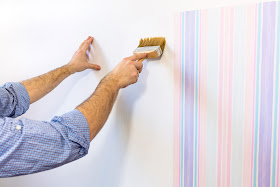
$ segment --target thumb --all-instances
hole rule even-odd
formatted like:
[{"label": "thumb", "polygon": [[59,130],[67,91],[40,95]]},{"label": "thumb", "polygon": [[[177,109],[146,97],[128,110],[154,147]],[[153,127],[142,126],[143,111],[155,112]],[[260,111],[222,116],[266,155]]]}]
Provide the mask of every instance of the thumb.
[{"label": "thumb", "polygon": [[88,66],[88,68],[96,70],[101,70],[101,67],[98,65],[89,63]]}]

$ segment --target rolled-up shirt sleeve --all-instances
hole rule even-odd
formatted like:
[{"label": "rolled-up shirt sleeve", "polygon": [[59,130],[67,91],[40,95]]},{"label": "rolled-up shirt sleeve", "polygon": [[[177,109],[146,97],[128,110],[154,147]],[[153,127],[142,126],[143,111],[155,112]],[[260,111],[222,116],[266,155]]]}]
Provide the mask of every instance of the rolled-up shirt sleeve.
[{"label": "rolled-up shirt sleeve", "polygon": [[28,174],[35,173],[55,168],[78,159],[86,155],[90,145],[90,138],[89,127],[86,119],[82,113],[78,110],[74,110],[61,116],[54,117],[50,122],[40,121],[36,121],[25,118],[18,119],[4,118],[0,119],[0,177],[9,177]]},{"label": "rolled-up shirt sleeve", "polygon": [[19,116],[25,113],[28,109],[30,105],[30,98],[26,89],[21,83],[15,82],[9,82],[11,83],[7,83],[0,87],[0,117],[10,117],[14,118]]}]

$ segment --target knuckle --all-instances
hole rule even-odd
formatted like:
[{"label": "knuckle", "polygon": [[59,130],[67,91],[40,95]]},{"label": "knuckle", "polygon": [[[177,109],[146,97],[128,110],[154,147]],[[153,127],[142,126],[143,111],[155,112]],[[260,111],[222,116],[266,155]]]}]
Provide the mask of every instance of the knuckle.
[{"label": "knuckle", "polygon": [[130,58],[127,57],[123,58],[123,61],[128,61],[128,59]]},{"label": "knuckle", "polygon": [[130,69],[129,69],[132,73],[133,75],[133,72],[136,73],[135,71],[135,67],[134,66],[130,66]]},{"label": "knuckle", "polygon": [[137,78],[138,77],[138,73],[136,72],[135,72],[132,74],[134,75],[132,76]]},{"label": "knuckle", "polygon": [[134,62],[130,61],[126,61],[126,65],[129,66],[130,70],[131,69],[133,68],[132,63]]}]

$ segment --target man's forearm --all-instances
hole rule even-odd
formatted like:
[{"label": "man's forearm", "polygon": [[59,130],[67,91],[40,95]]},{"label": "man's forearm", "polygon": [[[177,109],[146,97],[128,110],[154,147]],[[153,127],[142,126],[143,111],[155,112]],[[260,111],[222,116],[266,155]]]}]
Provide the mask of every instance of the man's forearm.
[{"label": "man's forearm", "polygon": [[118,82],[114,77],[109,74],[109,75],[102,79],[95,91],[88,99],[76,108],[78,110],[83,113],[88,122],[90,131],[90,140],[92,140],[98,133],[101,129],[105,123],[111,111],[119,91]]},{"label": "man's forearm", "polygon": [[68,65],[66,65],[61,67],[44,74],[40,76],[29,79],[21,82],[25,87],[29,95],[30,99],[30,104],[35,102],[43,97],[50,92],[55,88],[66,78],[70,75],[71,75],[71,72]]}]

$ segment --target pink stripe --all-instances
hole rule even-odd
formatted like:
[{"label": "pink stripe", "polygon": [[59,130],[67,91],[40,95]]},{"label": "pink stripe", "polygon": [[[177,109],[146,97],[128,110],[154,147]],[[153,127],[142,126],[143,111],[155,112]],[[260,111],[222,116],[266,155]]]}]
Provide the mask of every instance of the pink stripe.
[{"label": "pink stripe", "polygon": [[228,62],[229,56],[229,31],[230,33],[229,26],[229,8],[225,8],[225,30],[224,35],[225,33],[224,61],[224,67],[225,65],[224,72],[224,77],[225,81],[223,83],[224,94],[223,101],[224,106],[223,107],[223,125],[222,134],[223,138],[222,147],[222,186],[224,187],[226,186],[227,174],[227,125],[228,127],[227,121],[228,123],[226,116],[227,118],[228,110],[228,84],[229,64],[229,60]]},{"label": "pink stripe", "polygon": [[174,31],[175,44],[174,48],[176,52],[174,54],[174,71],[173,69],[174,75],[174,110],[173,141],[173,186],[175,187],[179,187],[180,185],[180,114],[181,114],[180,110],[181,86],[180,88],[181,84],[180,78],[181,72],[180,64],[181,60],[181,40],[182,42],[180,30],[181,32],[181,13],[180,15],[179,13],[174,16],[175,18],[174,22],[175,32]]},{"label": "pink stripe", "polygon": [[[253,178],[254,166],[253,162],[254,160],[254,137],[255,121],[255,104],[256,96],[255,98],[256,92],[255,94],[256,84],[256,55],[257,41],[256,36],[257,38],[257,33],[255,33],[255,39],[254,56],[254,75],[253,94],[253,120],[252,127],[253,125],[252,132],[252,142],[251,149],[252,147],[251,158],[251,187],[252,185]],[[258,6],[256,3],[255,8],[255,31],[257,31],[257,20]]]},{"label": "pink stripe", "polygon": [[227,147],[227,186],[230,187],[230,183],[231,165],[231,132],[232,114],[232,83],[233,65],[233,29],[234,31],[233,24],[234,12],[233,8],[230,8],[229,11],[229,16],[230,22],[229,20],[230,29],[229,27],[230,33],[229,52],[229,85],[228,104],[228,122]]},{"label": "pink stripe", "polygon": [[221,160],[222,154],[221,156],[222,148],[222,119],[223,113],[222,115],[223,110],[222,109],[223,103],[222,99],[223,93],[223,57],[224,39],[224,29],[223,31],[224,25],[224,8],[221,8],[220,13],[221,13],[220,28],[220,47],[219,72],[219,98],[218,117],[218,157],[217,164],[218,162],[217,175],[217,187],[221,187]]},{"label": "pink stripe", "polygon": [[[181,85],[182,85],[182,79],[181,81],[182,73],[182,63],[181,65],[182,58],[181,60],[182,54],[181,50],[182,46],[182,39],[181,37],[180,44],[180,67],[179,65],[180,69],[180,74],[179,72],[180,76],[179,83],[180,83],[179,87],[180,93],[179,92],[180,103],[184,101],[181,100],[182,95],[181,94],[181,90],[183,89]],[[180,178],[181,176],[181,152],[184,150],[181,150],[181,129],[182,131],[181,126],[181,124],[179,123],[179,137],[178,135],[179,139],[179,186],[181,182]],[[182,32],[182,19],[183,14],[181,12],[180,17],[180,31]],[[180,106],[179,118],[180,120],[178,121],[181,122],[181,117],[182,119],[181,115],[182,111],[181,112],[181,108]],[[181,33],[180,34],[180,38],[182,35],[182,33]]]},{"label": "pink stripe", "polygon": [[200,76],[199,78],[200,82],[199,86],[200,102],[200,114],[199,135],[200,139],[199,140],[200,144],[199,151],[199,162],[198,160],[199,166],[199,183],[201,187],[205,187],[206,185],[206,157],[207,133],[206,135],[207,129],[207,67],[208,53],[207,49],[208,45],[208,12],[207,10],[203,10],[200,15],[201,21],[200,20],[201,25],[200,34],[201,41],[200,66]]},{"label": "pink stripe", "polygon": [[254,84],[254,72],[250,70],[254,69],[255,58],[256,30],[256,16],[255,14],[256,8],[255,4],[247,8],[247,32],[246,36],[247,40],[246,45],[246,69],[245,92],[245,101],[244,105],[245,109],[244,114],[245,119],[244,124],[243,157],[243,186],[251,186],[251,164],[252,147],[251,149],[252,144],[252,140],[253,136],[252,137],[253,117],[253,97],[252,97],[254,90],[253,86]]}]

